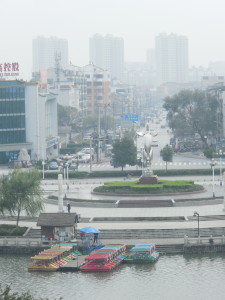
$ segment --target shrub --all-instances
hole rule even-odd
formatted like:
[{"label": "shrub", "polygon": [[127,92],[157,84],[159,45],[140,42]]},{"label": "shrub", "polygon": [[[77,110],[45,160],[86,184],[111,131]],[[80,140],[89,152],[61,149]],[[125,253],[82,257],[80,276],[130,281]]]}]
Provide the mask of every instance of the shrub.
[{"label": "shrub", "polygon": [[28,227],[18,227],[14,228],[11,232],[10,235],[15,236],[21,236],[26,232],[27,228]]},{"label": "shrub", "polygon": [[0,236],[21,236],[26,232],[27,228],[28,227],[16,227],[15,225],[1,224],[0,227]]}]

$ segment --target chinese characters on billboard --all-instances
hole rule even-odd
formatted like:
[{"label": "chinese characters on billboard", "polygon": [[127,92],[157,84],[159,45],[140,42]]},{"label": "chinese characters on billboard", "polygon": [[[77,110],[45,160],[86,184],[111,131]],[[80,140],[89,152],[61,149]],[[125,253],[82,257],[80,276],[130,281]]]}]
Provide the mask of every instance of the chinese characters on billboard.
[{"label": "chinese characters on billboard", "polygon": [[17,62],[7,63],[9,62],[3,62],[5,63],[0,63],[0,77],[9,76],[19,76],[19,63]]}]

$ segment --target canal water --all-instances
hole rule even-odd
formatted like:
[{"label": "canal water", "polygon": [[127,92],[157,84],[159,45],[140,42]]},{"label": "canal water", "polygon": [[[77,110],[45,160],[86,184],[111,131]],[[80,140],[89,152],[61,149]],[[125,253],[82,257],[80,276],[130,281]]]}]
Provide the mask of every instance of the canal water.
[{"label": "canal water", "polygon": [[225,254],[215,254],[201,256],[165,255],[160,257],[158,261],[153,265],[138,265],[122,264],[110,273],[83,273],[79,272],[69,273],[54,272],[50,273],[38,272],[28,272],[27,267],[31,262],[29,256],[16,256],[0,255],[0,284],[2,289],[7,284],[11,284],[13,291],[25,292],[29,290],[32,295],[36,297],[48,298],[51,300],[61,297],[65,300],[134,300],[143,300],[147,299],[162,300],[220,300],[225,299]]}]

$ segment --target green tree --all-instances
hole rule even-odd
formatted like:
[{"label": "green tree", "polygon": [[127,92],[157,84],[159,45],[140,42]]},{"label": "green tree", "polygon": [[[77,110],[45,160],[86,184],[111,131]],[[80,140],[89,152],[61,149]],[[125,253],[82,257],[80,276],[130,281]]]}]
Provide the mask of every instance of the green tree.
[{"label": "green tree", "polygon": [[21,213],[23,211],[29,216],[34,216],[38,214],[43,208],[43,201],[42,196],[43,192],[40,185],[41,181],[39,172],[34,169],[28,171],[24,171],[20,169],[14,169],[12,173],[7,178],[5,177],[1,180],[0,185],[0,212],[4,213],[7,212],[13,215],[17,214],[17,218],[16,225],[18,226]]},{"label": "green tree", "polygon": [[120,140],[116,140],[113,145],[112,154],[113,152],[113,162],[114,166],[122,167],[122,171],[126,164],[133,166],[137,163],[137,150],[133,139],[126,137],[125,137]]},{"label": "green tree", "polygon": [[[11,291],[11,287],[10,285],[6,285],[5,288],[0,290],[0,300],[36,300],[48,300],[48,298],[38,298],[34,297],[28,292],[27,292],[20,294],[17,292],[13,292]],[[59,300],[61,300],[64,298],[60,297]]]},{"label": "green tree", "polygon": [[204,150],[204,152],[203,153],[206,158],[212,159],[213,157],[214,151],[213,147],[211,147],[207,146]]},{"label": "green tree", "polygon": [[169,126],[173,131],[176,137],[184,137],[185,135],[194,136],[197,132],[205,145],[207,145],[206,136],[213,136],[215,137],[219,135],[218,131],[220,127],[218,123],[220,119],[219,102],[216,96],[210,93],[205,91],[195,90],[196,91],[188,90],[182,90],[177,94],[172,97],[168,97],[164,99],[163,107],[167,110],[167,119]]},{"label": "green tree", "polygon": [[168,162],[172,162],[173,156],[173,149],[168,145],[166,145],[160,152],[161,155],[164,162],[165,160],[166,164],[166,172],[167,170],[167,164]]},{"label": "green tree", "polygon": [[[98,124],[98,114],[92,114],[83,117],[83,126],[85,130],[91,129],[95,129],[97,132]],[[110,115],[105,115],[107,116],[101,115],[100,118],[100,125],[102,129],[106,130],[113,127],[114,118]]]},{"label": "green tree", "polygon": [[76,123],[76,119],[78,119],[78,112],[76,108],[68,106],[63,106],[58,104],[58,109],[57,107],[58,113],[58,125],[61,126],[71,126]]}]

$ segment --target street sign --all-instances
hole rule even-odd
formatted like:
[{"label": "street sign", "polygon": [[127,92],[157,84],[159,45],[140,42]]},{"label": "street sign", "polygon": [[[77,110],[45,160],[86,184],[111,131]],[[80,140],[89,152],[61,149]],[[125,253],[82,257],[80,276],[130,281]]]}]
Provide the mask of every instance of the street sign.
[{"label": "street sign", "polygon": [[124,119],[125,121],[138,122],[138,114],[126,114],[125,116],[124,114]]}]

